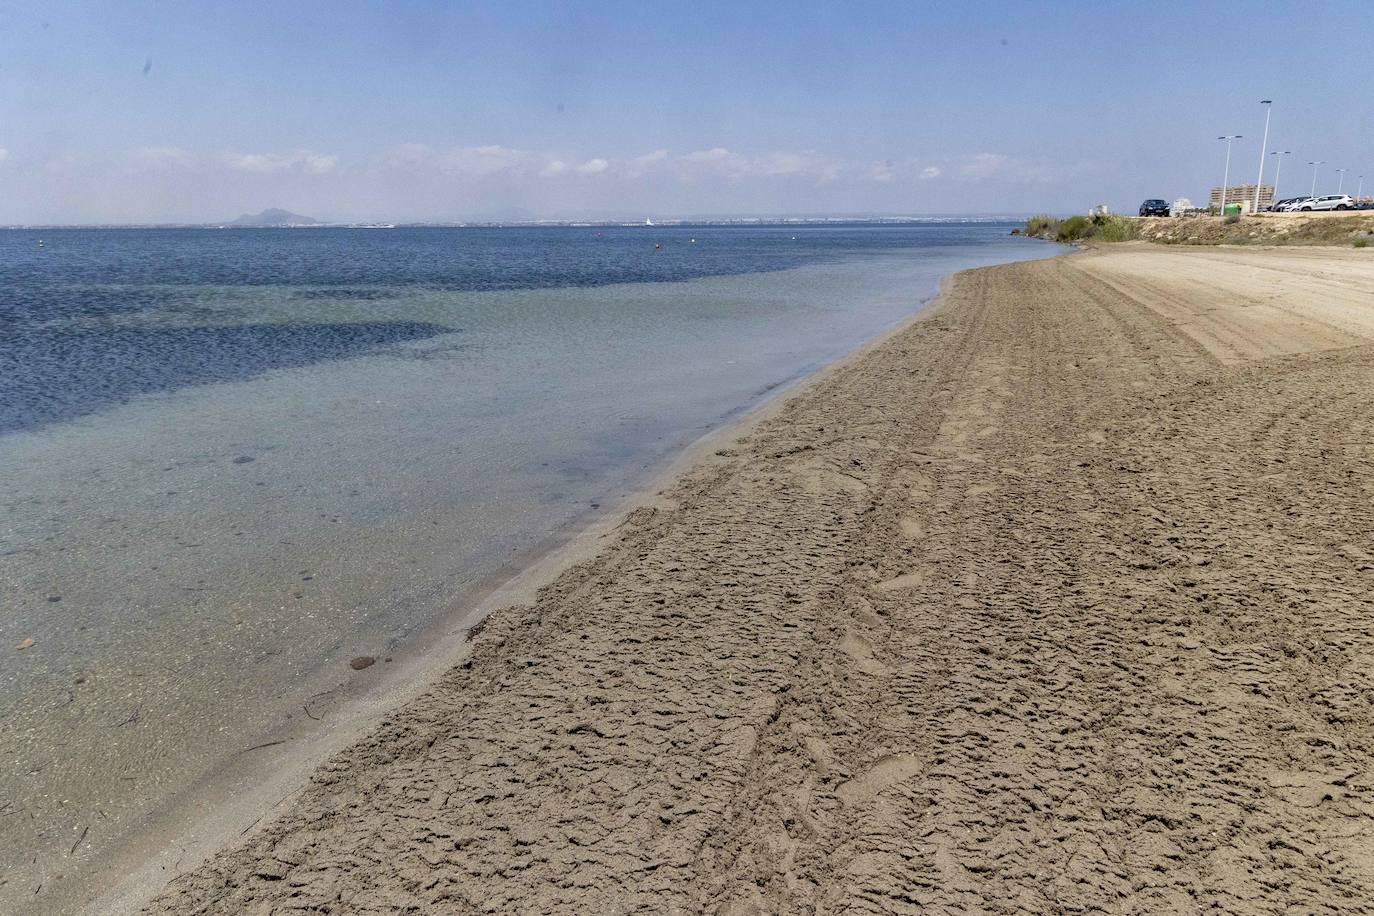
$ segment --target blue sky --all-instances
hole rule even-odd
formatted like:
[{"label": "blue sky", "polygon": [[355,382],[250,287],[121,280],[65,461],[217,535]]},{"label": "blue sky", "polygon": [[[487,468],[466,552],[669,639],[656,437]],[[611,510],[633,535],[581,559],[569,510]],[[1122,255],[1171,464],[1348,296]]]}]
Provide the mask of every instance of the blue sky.
[{"label": "blue sky", "polygon": [[1328,160],[1321,185],[1335,191],[1335,167],[1370,173],[1365,191],[1374,191],[1374,96],[1365,49],[1374,41],[1374,3],[1068,2],[669,3],[205,2],[0,2],[0,222],[214,221],[273,205],[336,220],[809,213],[1071,212],[1102,202],[1127,210],[1146,197],[1202,197],[1222,177],[1223,133],[1238,133],[1232,180],[1255,180],[1265,97],[1275,100],[1270,148],[1291,149],[1280,192],[1308,190],[1311,158]]}]

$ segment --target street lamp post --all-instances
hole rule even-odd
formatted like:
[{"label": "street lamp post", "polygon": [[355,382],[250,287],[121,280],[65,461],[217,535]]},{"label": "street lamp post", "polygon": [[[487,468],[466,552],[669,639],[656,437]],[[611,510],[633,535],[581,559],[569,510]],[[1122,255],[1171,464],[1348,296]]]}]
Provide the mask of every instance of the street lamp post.
[{"label": "street lamp post", "polygon": [[1338,174],[1340,176],[1338,182],[1338,189],[1337,193],[1340,194],[1343,187],[1343,175],[1348,169],[1340,168],[1335,170]]},{"label": "street lamp post", "polygon": [[1358,188],[1356,198],[1357,204],[1362,198],[1362,193],[1363,181],[1365,176],[1361,175],[1358,178]]},{"label": "street lamp post", "polygon": [[1226,141],[1227,145],[1226,161],[1223,184],[1221,190],[1220,215],[1225,215],[1226,197],[1228,188],[1227,187],[1229,180],[1229,163],[1231,156],[1231,149],[1232,141],[1242,138],[1242,135],[1225,135],[1217,139]]},{"label": "street lamp post", "polygon": [[1325,164],[1325,161],[1310,161],[1308,164],[1313,166],[1313,176],[1310,196],[1315,198],[1315,191],[1317,176],[1317,172],[1319,164]]},{"label": "street lamp post", "polygon": [[1276,161],[1276,168],[1273,195],[1276,202],[1280,199],[1278,194],[1279,186],[1279,180],[1281,172],[1281,166],[1284,156],[1291,154],[1291,151],[1273,151],[1269,154],[1280,157]]},{"label": "street lamp post", "polygon": [[1259,213],[1260,189],[1262,183],[1269,128],[1272,111],[1272,100],[1265,99],[1260,101],[1266,108],[1266,118],[1263,138],[1259,155],[1259,175],[1256,183],[1252,213]]}]

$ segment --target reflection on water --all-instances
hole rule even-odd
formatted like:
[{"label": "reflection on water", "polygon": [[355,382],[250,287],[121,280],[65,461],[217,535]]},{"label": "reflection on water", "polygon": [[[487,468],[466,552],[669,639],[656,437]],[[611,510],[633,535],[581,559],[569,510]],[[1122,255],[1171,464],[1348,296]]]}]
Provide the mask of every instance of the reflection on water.
[{"label": "reflection on water", "polygon": [[1054,253],[1053,245],[1006,237],[1006,225],[827,228],[540,230],[45,232],[41,251],[32,233],[0,231],[0,322],[0,590],[0,839],[0,912],[60,871],[68,882],[143,811],[301,709],[309,694],[356,676],[347,659],[402,648],[466,587],[501,569],[637,481],[690,439],[915,311],[950,270]]}]

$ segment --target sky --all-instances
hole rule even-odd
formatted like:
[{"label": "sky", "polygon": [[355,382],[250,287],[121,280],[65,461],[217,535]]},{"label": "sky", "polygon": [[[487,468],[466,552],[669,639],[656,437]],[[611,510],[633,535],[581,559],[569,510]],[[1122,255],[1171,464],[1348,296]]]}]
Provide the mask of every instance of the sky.
[{"label": "sky", "polygon": [[1314,160],[1321,160],[1318,191],[1334,193],[1342,166],[1348,192],[1367,171],[1366,193],[1374,193],[1374,95],[1367,53],[1374,31],[1374,2],[1354,2],[947,2],[520,2],[111,0],[107,2],[0,0],[0,224],[214,222],[275,206],[329,221],[418,221],[736,216],[1078,212],[1098,203],[1131,212],[1147,197],[1203,200],[1224,174],[1225,134],[1240,134],[1231,163],[1232,184],[1256,180],[1266,97],[1274,100],[1269,150],[1286,150],[1279,194],[1308,193]]}]

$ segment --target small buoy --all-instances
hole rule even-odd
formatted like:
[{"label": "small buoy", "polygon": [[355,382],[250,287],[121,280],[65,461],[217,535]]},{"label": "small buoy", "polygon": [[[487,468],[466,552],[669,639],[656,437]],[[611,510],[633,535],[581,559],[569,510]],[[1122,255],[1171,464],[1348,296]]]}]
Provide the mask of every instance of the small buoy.
[{"label": "small buoy", "polygon": [[696,239],[695,238],[691,238],[693,239],[690,239],[690,243],[694,244],[696,243]]},{"label": "small buoy", "polygon": [[661,243],[656,243],[655,246],[655,250],[660,250],[663,248],[662,247]]}]

